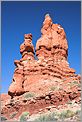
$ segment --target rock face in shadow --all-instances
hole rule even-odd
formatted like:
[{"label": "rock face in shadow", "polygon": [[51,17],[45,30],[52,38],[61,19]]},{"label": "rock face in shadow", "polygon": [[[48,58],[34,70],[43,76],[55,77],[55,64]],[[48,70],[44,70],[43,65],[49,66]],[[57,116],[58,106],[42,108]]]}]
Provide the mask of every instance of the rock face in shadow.
[{"label": "rock face in shadow", "polygon": [[[49,80],[53,80],[54,82],[58,81],[62,82],[63,81],[69,82],[70,80],[71,82],[75,80],[76,81],[80,81],[80,76],[76,74],[75,75],[75,70],[69,67],[69,64],[67,60],[68,54],[68,46],[65,32],[61,25],[53,23],[51,17],[47,14],[45,17],[42,28],[41,29],[41,33],[42,33],[41,37],[37,40],[36,47],[35,51],[34,51],[34,47],[32,43],[32,34],[25,34],[24,37],[24,41],[20,46],[20,52],[22,56],[23,57],[19,60],[15,60],[14,63],[16,67],[14,73],[12,82],[10,85],[8,92],[9,95],[13,97],[16,96],[20,95],[26,92],[44,93],[49,91],[50,85]],[[38,59],[39,60],[35,60],[34,56],[34,52],[35,52]],[[44,83],[42,82],[45,81]],[[53,85],[52,83],[51,85]]]}]

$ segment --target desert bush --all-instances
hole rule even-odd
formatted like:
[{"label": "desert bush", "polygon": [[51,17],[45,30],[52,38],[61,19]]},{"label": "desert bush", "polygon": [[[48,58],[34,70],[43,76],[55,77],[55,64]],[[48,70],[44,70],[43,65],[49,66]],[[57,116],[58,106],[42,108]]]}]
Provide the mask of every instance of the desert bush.
[{"label": "desert bush", "polygon": [[59,87],[55,86],[53,86],[50,88],[52,91],[59,90]]},{"label": "desert bush", "polygon": [[67,118],[72,117],[76,114],[72,111],[70,110],[64,110],[60,115],[59,113],[59,118]]},{"label": "desert bush", "polygon": [[1,117],[1,122],[4,121],[8,120],[7,119],[6,117],[2,116]]},{"label": "desert bush", "polygon": [[57,89],[54,85],[53,87],[51,87],[52,92],[53,91]]},{"label": "desert bush", "polygon": [[39,115],[41,116],[39,117],[34,121],[37,122],[45,122],[52,121],[54,122],[58,119],[56,118],[55,117],[55,113],[52,113],[48,114]]},{"label": "desert bush", "polygon": [[75,86],[73,85],[81,86],[79,85],[81,84],[76,81],[71,81],[73,82],[69,82],[70,86]]},{"label": "desert bush", "polygon": [[13,118],[16,116],[17,112],[13,112],[15,113],[11,114],[10,118],[12,119]]},{"label": "desert bush", "polygon": [[78,87],[81,88],[81,84],[79,82]]},{"label": "desert bush", "polygon": [[72,105],[74,103],[70,100],[66,103]]},{"label": "desert bush", "polygon": [[77,110],[76,112],[76,116],[78,121],[76,122],[81,122],[81,110]]},{"label": "desert bush", "polygon": [[26,98],[26,99],[34,97],[34,93],[28,92],[24,94],[24,98]]},{"label": "desert bush", "polygon": [[[48,114],[44,114],[40,115],[36,120],[35,118],[35,122],[51,122],[49,121],[55,122],[59,122],[57,121],[65,119],[75,116],[75,112],[74,112],[70,110],[63,110],[61,113],[56,111],[52,112]],[[79,111],[76,112],[79,113]]]},{"label": "desert bush", "polygon": [[27,117],[29,114],[29,112],[23,112],[20,118],[20,122],[26,122],[27,121]]},{"label": "desert bush", "polygon": [[81,110],[77,110],[76,112],[77,116],[79,114],[80,115],[81,114]]},{"label": "desert bush", "polygon": [[27,121],[26,117],[22,115],[20,118],[20,122],[26,122]]}]

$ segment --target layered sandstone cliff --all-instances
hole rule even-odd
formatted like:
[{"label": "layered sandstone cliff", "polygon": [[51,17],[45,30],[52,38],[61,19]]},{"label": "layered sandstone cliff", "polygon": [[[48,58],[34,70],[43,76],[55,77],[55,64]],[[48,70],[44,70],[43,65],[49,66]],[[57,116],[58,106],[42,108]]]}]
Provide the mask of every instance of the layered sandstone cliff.
[{"label": "layered sandstone cliff", "polygon": [[[36,50],[34,51],[34,47],[32,43],[32,34],[25,34],[24,37],[24,43],[21,44],[20,49],[20,53],[22,54],[22,58],[19,60],[15,60],[14,63],[16,66],[14,73],[12,82],[9,88],[8,94],[12,96],[12,97],[15,96],[20,95],[26,92],[32,92],[39,93],[43,91],[44,93],[48,91],[50,86],[48,83],[48,80],[54,80],[54,82],[59,81],[64,81],[64,80],[69,82],[70,81],[72,82],[73,80],[80,81],[80,76],[75,74],[75,70],[69,67],[69,64],[67,60],[68,52],[68,46],[65,32],[61,25],[52,23],[52,20],[48,14],[45,17],[41,31],[42,35],[41,36],[37,41],[36,46]],[[34,52],[35,52],[38,59],[39,60],[35,60],[34,56]],[[46,83],[43,83],[44,79]]]}]

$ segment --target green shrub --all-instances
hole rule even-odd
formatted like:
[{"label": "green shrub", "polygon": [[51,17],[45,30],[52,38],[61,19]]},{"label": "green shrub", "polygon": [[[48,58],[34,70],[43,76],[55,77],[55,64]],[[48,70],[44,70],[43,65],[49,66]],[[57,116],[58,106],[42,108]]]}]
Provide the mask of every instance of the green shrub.
[{"label": "green shrub", "polygon": [[24,94],[24,98],[26,98],[26,99],[34,97],[34,93],[28,92]]},{"label": "green shrub", "polygon": [[20,118],[20,122],[26,122],[27,121],[26,117],[22,115]]},{"label": "green shrub", "polygon": [[16,116],[17,112],[13,112],[15,113],[11,114],[10,118],[12,119],[13,118]]},{"label": "green shrub", "polygon": [[72,101],[70,100],[66,103],[72,105]]},{"label": "green shrub", "polygon": [[73,82],[69,82],[70,86],[72,86],[77,85],[79,88],[80,85],[81,84],[76,81],[71,81]]},{"label": "green shrub", "polygon": [[24,117],[25,116],[29,115],[29,112],[23,112]]},{"label": "green shrub", "polygon": [[55,117],[55,113],[54,112],[49,114],[48,113],[47,120],[48,121],[53,121],[57,120]]},{"label": "green shrub", "polygon": [[51,121],[55,122],[57,119],[55,117],[55,113],[49,113],[51,114],[47,114],[39,115],[41,116],[34,121],[36,122],[44,122]]},{"label": "green shrub", "polygon": [[6,121],[8,119],[6,117],[2,116],[1,117],[1,121]]},{"label": "green shrub", "polygon": [[23,112],[20,118],[20,122],[26,122],[27,120],[27,118],[26,118],[29,114],[29,112]]},{"label": "green shrub", "polygon": [[81,113],[81,110],[77,110],[76,113],[78,115],[82,114]]},{"label": "green shrub", "polygon": [[59,116],[61,118],[66,118],[73,117],[75,113],[73,111],[69,110],[66,110],[62,112]]},{"label": "green shrub", "polygon": [[81,84],[79,82],[78,87],[81,88]]},{"label": "green shrub", "polygon": [[59,90],[59,87],[55,86],[53,86],[50,88],[52,91]]}]

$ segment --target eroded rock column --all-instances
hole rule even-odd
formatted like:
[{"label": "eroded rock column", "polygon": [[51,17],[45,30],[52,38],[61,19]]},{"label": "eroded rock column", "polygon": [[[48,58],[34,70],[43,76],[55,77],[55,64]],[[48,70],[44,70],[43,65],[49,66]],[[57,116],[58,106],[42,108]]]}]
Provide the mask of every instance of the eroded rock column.
[{"label": "eroded rock column", "polygon": [[23,86],[25,79],[24,71],[25,67],[29,61],[34,60],[34,47],[32,43],[32,34],[25,34],[24,37],[24,41],[20,46],[20,53],[22,54],[22,58],[19,60],[15,60],[14,63],[16,67],[14,73],[12,82],[9,88],[8,94],[12,96],[19,95],[23,94],[25,92],[24,88],[24,84]]},{"label": "eroded rock column", "polygon": [[69,64],[67,60],[68,54],[68,46],[65,32],[63,28],[62,29],[61,25],[57,24],[54,24],[52,21],[51,17],[49,15],[48,13],[45,17],[41,31],[42,35],[41,36],[37,41],[36,46],[36,54],[39,60],[43,59],[43,62],[46,58],[47,62],[47,66],[49,63],[49,66],[50,64],[53,70],[51,74],[53,74],[54,77],[58,77],[62,79],[62,78],[67,77],[65,78],[72,76],[74,76],[75,70],[69,67]]}]

